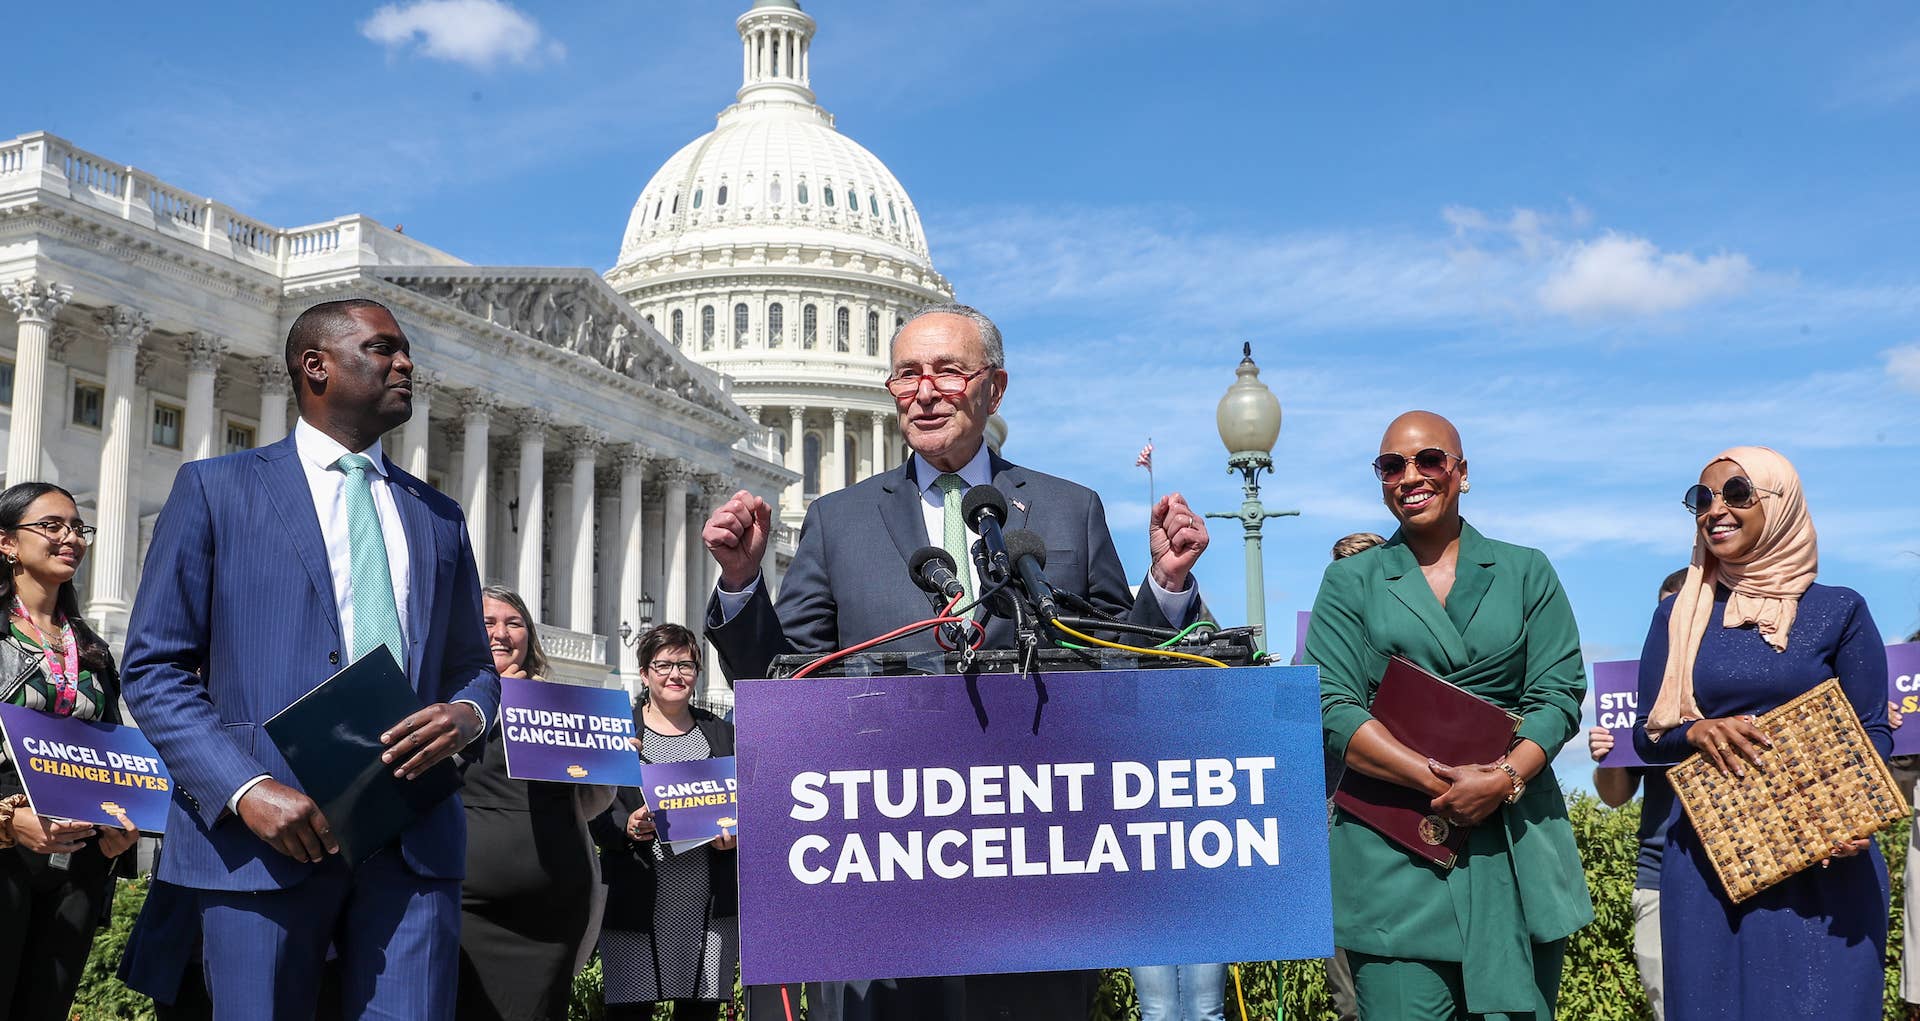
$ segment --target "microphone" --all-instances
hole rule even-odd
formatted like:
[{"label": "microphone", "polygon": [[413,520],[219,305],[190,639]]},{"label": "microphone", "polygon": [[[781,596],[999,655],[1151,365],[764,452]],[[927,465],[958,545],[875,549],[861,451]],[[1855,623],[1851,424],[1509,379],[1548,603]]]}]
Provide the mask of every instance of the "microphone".
[{"label": "microphone", "polygon": [[979,535],[985,552],[985,567],[990,581],[997,583],[1011,580],[1012,573],[1001,527],[1007,517],[1007,503],[1002,493],[989,483],[969,488],[962,503],[962,516],[971,529]]},{"label": "microphone", "polygon": [[929,594],[949,601],[964,594],[964,585],[957,575],[957,566],[952,556],[940,547],[928,546],[920,549],[909,559],[908,565],[915,584]]},{"label": "microphone", "polygon": [[1025,590],[1042,621],[1053,622],[1060,614],[1054,588],[1044,574],[1046,548],[1044,539],[1031,530],[1017,529],[1005,535],[1005,546],[1020,585]]}]

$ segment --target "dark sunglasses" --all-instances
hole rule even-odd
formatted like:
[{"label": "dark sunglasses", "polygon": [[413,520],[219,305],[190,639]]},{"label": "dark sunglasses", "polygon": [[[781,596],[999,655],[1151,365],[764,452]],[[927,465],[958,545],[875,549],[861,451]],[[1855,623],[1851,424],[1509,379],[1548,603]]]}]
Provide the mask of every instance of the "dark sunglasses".
[{"label": "dark sunglasses", "polygon": [[1708,513],[1716,495],[1729,507],[1736,509],[1750,508],[1758,502],[1761,494],[1780,495],[1778,491],[1758,488],[1745,476],[1733,476],[1724,483],[1722,489],[1716,491],[1703,484],[1697,484],[1689,488],[1683,496],[1682,504],[1690,514],[1696,517]]},{"label": "dark sunglasses", "polygon": [[[1436,478],[1446,475],[1458,456],[1438,448],[1426,448],[1414,454],[1411,460],[1419,475],[1426,478]],[[1395,452],[1381,453],[1370,463],[1378,479],[1384,483],[1399,479],[1403,475],[1409,460],[1408,456]]]}]

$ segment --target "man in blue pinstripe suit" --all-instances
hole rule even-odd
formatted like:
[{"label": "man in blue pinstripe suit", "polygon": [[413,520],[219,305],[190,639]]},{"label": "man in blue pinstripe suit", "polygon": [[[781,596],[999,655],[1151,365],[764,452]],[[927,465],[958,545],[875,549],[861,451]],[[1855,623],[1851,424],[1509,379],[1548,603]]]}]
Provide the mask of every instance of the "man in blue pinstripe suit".
[{"label": "man in blue pinstripe suit", "polygon": [[317,304],[294,321],[285,352],[301,415],[290,437],[266,447],[183,465],[156,525],[130,625],[123,667],[128,705],[176,780],[159,878],[198,891],[206,980],[218,1019],[309,1018],[330,943],[338,950],[343,1012],[349,1018],[451,1019],[453,1007],[466,824],[458,796],[443,801],[357,869],[344,864],[321,810],[303,792],[261,724],[345,664],[382,644],[393,652],[428,707],[397,722],[382,739],[397,775],[411,778],[476,739],[497,712],[499,687],[481,623],[479,581],[459,505],[386,461],[379,438],[411,417],[412,365],[407,338],[389,311],[375,301],[353,300]]}]

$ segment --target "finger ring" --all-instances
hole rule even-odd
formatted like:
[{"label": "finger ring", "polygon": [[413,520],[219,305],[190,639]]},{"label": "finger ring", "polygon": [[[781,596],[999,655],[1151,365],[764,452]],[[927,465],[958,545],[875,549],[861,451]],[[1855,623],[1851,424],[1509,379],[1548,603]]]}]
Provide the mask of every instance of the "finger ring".
[{"label": "finger ring", "polygon": [[1716,748],[1721,751],[1727,751],[1730,745],[1726,742],[1722,741],[1716,743]]}]

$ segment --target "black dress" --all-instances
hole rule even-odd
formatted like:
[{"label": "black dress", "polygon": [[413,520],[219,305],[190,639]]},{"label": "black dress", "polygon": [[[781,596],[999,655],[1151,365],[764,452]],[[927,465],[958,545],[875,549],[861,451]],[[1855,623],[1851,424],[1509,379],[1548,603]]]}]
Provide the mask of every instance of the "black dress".
[{"label": "black dress", "polygon": [[541,1021],[566,1018],[575,961],[587,933],[596,885],[595,854],[575,801],[581,788],[575,785],[514,780],[507,775],[503,743],[496,729],[488,738],[483,758],[466,769],[462,792],[468,827],[466,874],[462,890],[460,965],[457,1016],[464,1021]]}]

